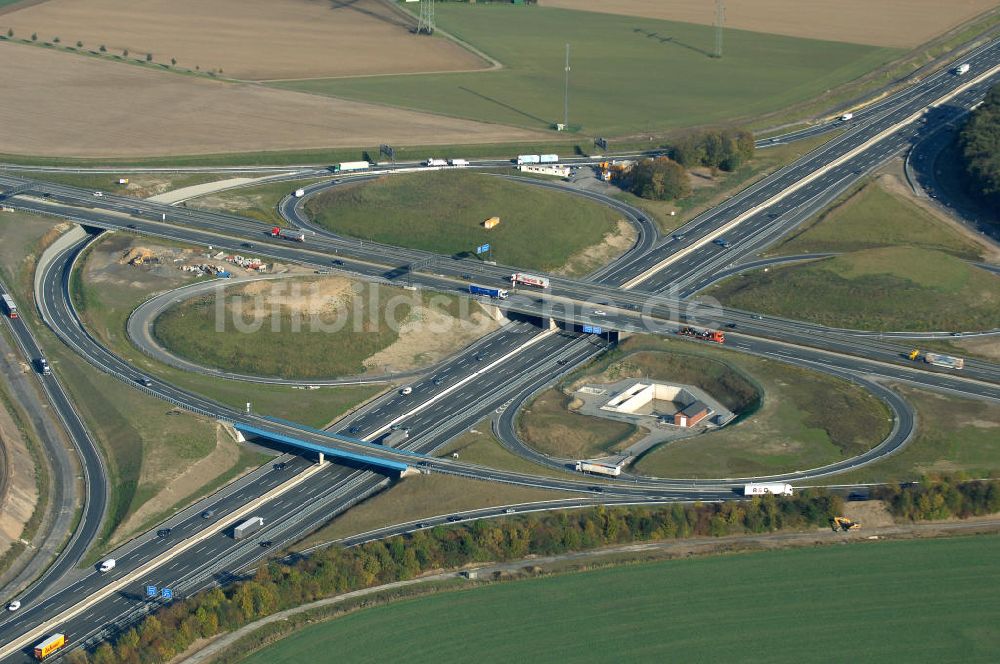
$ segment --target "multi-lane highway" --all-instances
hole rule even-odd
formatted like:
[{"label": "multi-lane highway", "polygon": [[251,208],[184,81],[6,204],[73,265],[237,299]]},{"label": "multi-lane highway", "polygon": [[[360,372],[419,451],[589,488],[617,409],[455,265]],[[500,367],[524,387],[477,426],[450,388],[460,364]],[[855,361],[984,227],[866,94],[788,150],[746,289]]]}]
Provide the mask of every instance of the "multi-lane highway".
[{"label": "multi-lane highway", "polygon": [[[659,238],[649,219],[635,218],[642,231],[636,248],[589,282],[554,278],[551,293],[515,294],[507,307],[579,323],[594,315],[585,303],[597,303],[611,315],[599,320],[617,329],[667,325],[694,315],[735,320],[739,331],[731,335],[735,349],[786,359],[858,381],[871,374],[1000,399],[997,368],[989,363],[968,363],[964,377],[899,365],[897,347],[793,322],[766,319],[742,312],[693,308],[682,297],[704,277],[754,253],[858,177],[897,152],[915,137],[923,109],[942,100],[957,106],[974,104],[987,80],[976,81],[999,60],[996,42],[967,58],[974,70],[963,78],[944,72],[932,75],[862,116],[851,130],[686,225],[677,238]],[[123,623],[149,606],[138,594],[144,584],[170,585],[183,595],[247,566],[267,553],[260,541],[283,544],[388,482],[385,477],[364,469],[307,466],[303,459],[291,459],[283,469],[267,467],[240,484],[177,516],[162,538],[150,533],[115,555],[121,560],[110,578],[91,573],[0,624],[1,657],[14,656],[53,620],[79,643]],[[374,440],[394,424],[412,427],[404,451],[383,450],[384,456],[415,465],[412,452],[427,453],[507,403],[509,413],[543,382],[600,352],[604,344],[596,337],[518,323],[437,368],[434,375],[414,382],[411,394],[388,394],[340,426],[343,438],[242,414],[157,380],[147,388],[132,368],[88,335],[73,312],[66,287],[83,241],[61,252],[43,272],[40,307],[46,321],[70,347],[105,372],[190,410],[327,445],[371,452],[361,440]],[[262,241],[261,225],[227,215],[180,209],[110,196],[98,197],[71,187],[33,183],[2,176],[0,186],[31,188],[13,192],[4,203],[102,228],[124,228],[163,237],[241,251],[247,240]],[[333,256],[345,270],[366,278],[384,279],[402,274],[428,288],[460,289],[472,263],[318,234],[307,247],[268,240],[253,253],[328,269]],[[607,500],[653,495],[661,499],[714,499],[732,496],[732,482],[634,479],[629,483],[599,483]],[[453,460],[426,456],[415,463],[421,470],[584,493],[593,492],[594,480],[535,476],[483,468]],[[872,382],[868,384],[896,413],[896,429],[886,441],[863,457],[784,477],[805,479],[867,463],[904,445],[912,430],[911,410],[894,393]],[[225,531],[249,510],[265,517],[266,529],[251,541],[237,542]],[[512,267],[478,265],[476,281],[506,282]],[[709,241],[724,234],[731,247],[726,251]],[[108,586],[116,577],[124,580],[121,590]],[[408,274],[399,268],[420,265]]]}]

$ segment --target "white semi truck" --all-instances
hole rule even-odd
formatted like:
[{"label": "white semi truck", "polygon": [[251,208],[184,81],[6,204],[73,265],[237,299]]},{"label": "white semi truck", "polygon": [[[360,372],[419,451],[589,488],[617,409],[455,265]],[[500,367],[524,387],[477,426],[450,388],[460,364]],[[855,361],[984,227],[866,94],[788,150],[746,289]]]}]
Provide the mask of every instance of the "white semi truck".
[{"label": "white semi truck", "polygon": [[246,538],[263,528],[264,524],[264,520],[260,517],[251,517],[235,527],[233,531],[233,538],[238,541]]},{"label": "white semi truck", "polygon": [[600,463],[581,460],[576,462],[575,469],[577,472],[591,473],[616,477],[621,475],[621,467],[613,464]]},{"label": "white semi truck", "polygon": [[793,489],[791,485],[786,483],[749,483],[744,486],[744,496],[753,496],[770,494],[788,496],[793,495]]},{"label": "white semi truck", "polygon": [[550,282],[548,278],[540,276],[523,273],[515,273],[511,275],[511,280],[513,284],[521,284],[538,287],[544,289],[548,289],[550,286]]}]

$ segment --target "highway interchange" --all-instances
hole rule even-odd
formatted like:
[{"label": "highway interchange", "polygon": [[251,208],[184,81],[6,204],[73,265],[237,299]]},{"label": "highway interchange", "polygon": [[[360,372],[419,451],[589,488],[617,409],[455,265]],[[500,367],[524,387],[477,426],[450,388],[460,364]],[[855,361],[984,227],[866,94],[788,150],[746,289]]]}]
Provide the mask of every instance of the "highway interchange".
[{"label": "highway interchange", "polygon": [[[729,347],[806,366],[861,383],[886,402],[896,417],[892,435],[867,454],[826,467],[780,476],[803,481],[866,464],[905,445],[914,430],[912,409],[897,395],[871,379],[885,378],[1000,400],[998,366],[985,362],[968,362],[962,376],[905,363],[899,355],[907,348],[856,334],[699,304],[689,299],[720,271],[740,265],[838,195],[852,183],[935,128],[937,122],[975,104],[996,77],[1000,46],[993,42],[967,58],[973,69],[964,79],[942,70],[859,114],[842,135],[685,225],[674,237],[660,237],[655,224],[636,209],[614,205],[641,230],[636,245],[620,259],[585,280],[553,279],[550,292],[515,293],[503,307],[524,317],[455,356],[412,385],[412,395],[389,394],[336,425],[340,437],[242,413],[153,378],[149,387],[132,367],[85,332],[68,296],[73,264],[91,238],[85,238],[58,252],[41,273],[38,303],[45,322],[76,352],[107,374],[191,411],[341,449],[372,452],[362,441],[376,440],[392,425],[410,426],[413,433],[399,451],[382,450],[382,455],[422,470],[568,491],[573,504],[730,498],[738,478],[693,481],[632,477],[618,484],[575,475],[537,476],[482,468],[456,460],[422,457],[500,409],[496,432],[506,446],[531,459],[564,470],[566,461],[542,458],[517,440],[511,421],[519,406],[562,373],[598,355],[607,347],[604,339],[579,333],[575,325],[592,322],[616,329],[672,333],[679,322],[709,325],[736,323]],[[268,555],[262,538],[280,547],[390,482],[384,474],[342,465],[317,466],[299,455],[287,454],[282,468],[269,464],[114,552],[120,567],[108,578],[93,571],[65,574],[92,541],[101,518],[87,520],[89,531],[77,530],[78,547],[17,614],[0,623],[2,661],[25,661],[25,646],[57,627],[79,645],[103,637],[156,605],[139,593],[145,584],[172,585],[178,597],[227,578]],[[60,216],[91,227],[131,231],[239,252],[249,239],[256,254],[376,280],[411,283],[426,288],[455,291],[468,284],[463,275],[474,274],[476,282],[507,284],[513,266],[490,266],[318,233],[306,246],[263,240],[264,226],[250,220],[110,196],[95,199],[90,191],[0,175],[0,187],[24,189],[3,201],[14,208]],[[269,525],[259,538],[235,543],[225,530],[248,506]],[[107,500],[99,454],[89,459],[81,445],[85,467],[90,469],[88,512]],[[42,378],[57,409],[73,411],[54,375]],[[297,199],[289,198],[280,208],[290,221],[308,227]],[[947,100],[947,112],[923,111],[961,86],[968,87]],[[37,351],[26,328],[18,337],[28,353]],[[569,329],[548,329],[550,316],[570,324]],[[733,245],[725,251],[710,241],[723,235]],[[78,444],[90,436],[67,425]],[[327,182],[310,188],[310,193],[337,184]],[[608,311],[608,317],[593,317],[595,307]],[[281,493],[256,505],[269,491]],[[331,267],[331,256],[345,265]],[[80,607],[80,597],[94,602]]]}]

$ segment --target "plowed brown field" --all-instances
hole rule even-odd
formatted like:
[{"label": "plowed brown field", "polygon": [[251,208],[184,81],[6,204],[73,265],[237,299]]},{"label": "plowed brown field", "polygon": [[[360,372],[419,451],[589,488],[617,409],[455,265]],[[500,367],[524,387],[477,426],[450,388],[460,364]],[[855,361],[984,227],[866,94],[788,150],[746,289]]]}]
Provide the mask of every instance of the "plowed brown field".
[{"label": "plowed brown field", "polygon": [[404,145],[461,144],[529,140],[540,135],[527,130],[310,95],[249,84],[237,84],[176,75],[24,45],[0,42],[0,88],[4,90],[0,113],[0,153],[90,157],[131,157],[370,146],[385,142]]},{"label": "plowed brown field", "polygon": [[165,63],[176,57],[179,66],[223,71],[226,76],[251,80],[385,74],[478,69],[488,66],[483,60],[444,38],[411,35],[409,22],[381,0],[134,0],[49,0],[0,15],[2,31],[12,28],[19,37],[36,33],[43,42],[58,36],[63,44],[74,44],[79,40],[92,50],[103,44],[112,54],[127,49],[138,58],[152,52],[156,61]]},{"label": "plowed brown field", "polygon": [[[726,26],[745,30],[810,38],[891,47],[906,48],[918,45],[990,9],[997,7],[997,0],[741,0],[726,3]],[[540,0],[540,4],[553,7],[713,25],[716,5],[710,0],[675,0],[655,2],[648,0]]]}]

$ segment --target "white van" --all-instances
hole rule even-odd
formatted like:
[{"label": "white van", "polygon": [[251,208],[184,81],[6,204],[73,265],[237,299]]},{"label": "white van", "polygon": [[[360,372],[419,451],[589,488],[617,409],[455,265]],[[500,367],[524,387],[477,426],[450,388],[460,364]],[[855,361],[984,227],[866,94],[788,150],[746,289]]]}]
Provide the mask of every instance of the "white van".
[{"label": "white van", "polygon": [[100,563],[99,570],[102,574],[110,571],[115,568],[117,562],[113,559],[108,559]]}]

